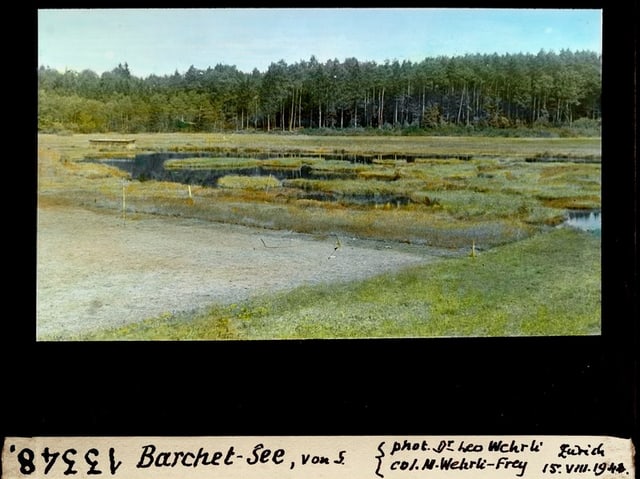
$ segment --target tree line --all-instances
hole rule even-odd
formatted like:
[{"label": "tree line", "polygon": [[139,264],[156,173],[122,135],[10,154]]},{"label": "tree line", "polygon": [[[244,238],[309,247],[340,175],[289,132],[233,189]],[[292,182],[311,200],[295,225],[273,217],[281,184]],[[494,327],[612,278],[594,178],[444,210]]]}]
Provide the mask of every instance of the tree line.
[{"label": "tree line", "polygon": [[45,66],[38,68],[38,131],[71,131],[84,133],[114,131],[126,133],[147,132],[242,130],[290,131],[309,128],[352,129],[414,128],[433,129],[448,125],[478,128],[506,128],[520,126],[553,126],[570,125],[577,119],[600,120],[601,84],[601,56],[593,52],[562,50],[558,53],[542,51],[536,54],[478,54],[452,57],[438,56],[417,62],[393,60],[379,63],[352,58],[319,62],[315,56],[289,65],[283,60],[272,62],[265,71],[242,72],[232,65],[219,64],[205,69],[190,67],[186,72],[163,76],[153,75],[143,78],[132,75],[127,62],[99,75],[91,70],[61,72]]}]

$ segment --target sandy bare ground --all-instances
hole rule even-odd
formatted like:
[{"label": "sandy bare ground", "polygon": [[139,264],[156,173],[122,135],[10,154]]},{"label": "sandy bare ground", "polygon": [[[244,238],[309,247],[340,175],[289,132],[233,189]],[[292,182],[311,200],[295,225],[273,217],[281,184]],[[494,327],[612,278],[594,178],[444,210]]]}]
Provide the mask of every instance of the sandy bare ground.
[{"label": "sandy bare ground", "polygon": [[398,250],[382,243],[340,238],[341,246],[334,254],[335,238],[266,230],[187,219],[145,216],[124,220],[113,212],[96,212],[78,208],[42,207],[38,209],[37,242],[37,340],[63,339],[73,334],[104,328],[116,327],[166,313],[195,310],[216,302],[228,304],[240,302],[254,296],[268,294],[302,285],[356,279],[431,261],[436,258],[418,249]]}]

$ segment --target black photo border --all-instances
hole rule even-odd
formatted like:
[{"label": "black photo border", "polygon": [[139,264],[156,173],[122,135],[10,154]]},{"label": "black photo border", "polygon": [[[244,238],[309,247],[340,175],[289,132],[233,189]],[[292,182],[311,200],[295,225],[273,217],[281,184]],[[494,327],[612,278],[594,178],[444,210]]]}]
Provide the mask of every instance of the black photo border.
[{"label": "black photo border", "polygon": [[[36,206],[35,62],[29,58],[22,74],[16,76],[26,105],[21,123],[28,141],[32,143],[30,171],[35,190],[26,205],[16,245],[26,261],[10,262],[10,288],[2,333],[4,406],[0,426],[2,436],[30,436],[355,435],[606,435],[636,438],[637,311],[637,200],[635,48],[638,1],[621,6],[594,2],[548,5],[553,8],[597,8],[603,10],[603,127],[602,336],[584,337],[460,338],[395,340],[322,340],[230,342],[35,342],[35,260]],[[58,8],[43,2],[25,9],[25,25],[36,31],[37,8]],[[435,2],[423,6],[504,7],[495,3],[476,5]],[[99,7],[147,6],[134,2],[110,2]],[[517,8],[537,8],[537,4],[520,3]]]}]

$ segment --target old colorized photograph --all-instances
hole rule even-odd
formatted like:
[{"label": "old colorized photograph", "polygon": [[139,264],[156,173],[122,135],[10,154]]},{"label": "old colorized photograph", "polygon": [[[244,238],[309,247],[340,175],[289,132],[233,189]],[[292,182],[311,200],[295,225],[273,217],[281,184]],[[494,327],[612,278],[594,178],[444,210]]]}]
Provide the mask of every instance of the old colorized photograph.
[{"label": "old colorized photograph", "polygon": [[38,9],[36,341],[186,341],[601,336],[601,175],[602,11],[595,9],[330,8],[208,9]]}]

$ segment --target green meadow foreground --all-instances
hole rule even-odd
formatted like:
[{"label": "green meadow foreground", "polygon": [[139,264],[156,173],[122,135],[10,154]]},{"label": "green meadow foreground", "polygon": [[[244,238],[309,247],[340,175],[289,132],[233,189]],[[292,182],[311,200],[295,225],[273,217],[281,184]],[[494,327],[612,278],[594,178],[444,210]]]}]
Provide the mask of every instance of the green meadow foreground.
[{"label": "green meadow foreground", "polygon": [[[169,181],[133,179],[125,171],[96,160],[134,156],[132,151],[101,151],[90,146],[89,140],[115,135],[39,135],[38,181],[39,221],[38,340],[367,338],[402,337],[560,335],[600,334],[600,235],[564,226],[568,211],[600,210],[600,140],[592,138],[333,137],[329,136],[229,134],[150,134],[126,136],[136,140],[136,152],[182,152],[184,158],[167,160],[166,169],[196,175],[188,185]],[[225,169],[215,188],[201,184],[195,172],[210,172]],[[323,159],[330,154],[355,155],[369,159],[363,163]],[[257,164],[275,173],[249,177],[241,171]],[[293,168],[309,174],[279,179],[276,173]],[[274,157],[257,159],[265,151]]]}]

